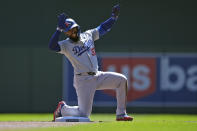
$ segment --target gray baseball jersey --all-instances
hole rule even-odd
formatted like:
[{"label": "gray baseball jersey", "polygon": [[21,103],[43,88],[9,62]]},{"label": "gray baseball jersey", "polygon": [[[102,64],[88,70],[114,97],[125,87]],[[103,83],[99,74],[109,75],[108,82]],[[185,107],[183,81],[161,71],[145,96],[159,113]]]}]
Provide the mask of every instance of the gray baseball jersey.
[{"label": "gray baseball jersey", "polygon": [[63,54],[68,58],[72,65],[74,69],[74,73],[77,74],[83,73],[86,72],[97,72],[98,70],[98,64],[96,54],[95,52],[94,41],[99,39],[99,33],[97,28],[93,29],[92,29],[80,34],[80,39],[78,42],[74,42],[68,38],[68,39],[61,41],[58,43],[60,46],[61,50],[59,53]]}]

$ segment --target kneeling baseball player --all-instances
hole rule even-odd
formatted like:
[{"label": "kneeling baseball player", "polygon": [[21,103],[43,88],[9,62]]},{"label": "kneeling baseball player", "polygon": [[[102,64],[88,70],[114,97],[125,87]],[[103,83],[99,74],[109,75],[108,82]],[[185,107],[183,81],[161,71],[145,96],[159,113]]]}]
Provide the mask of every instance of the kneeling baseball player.
[{"label": "kneeling baseball player", "polygon": [[[97,58],[95,50],[94,42],[111,30],[112,27],[117,20],[121,6],[117,5],[112,8],[112,13],[111,17],[97,27],[93,29],[88,30],[82,33],[78,24],[72,19],[63,13],[58,16],[58,26],[55,33],[52,36],[49,43],[49,48],[54,51],[59,53],[64,54],[71,63],[74,69],[74,87],[76,91],[78,99],[78,106],[71,106],[67,105],[65,101],[60,101],[57,108],[54,112],[54,121],[58,117],[70,116],[83,117],[89,117],[92,110],[93,98],[96,90],[112,89],[116,89],[117,106],[116,115],[116,121],[132,121],[133,117],[127,115],[126,110],[127,86],[127,78],[123,75],[119,73],[111,72],[106,72],[98,71],[98,65]],[[62,31],[68,38],[64,40],[60,41],[59,42],[59,38]]]}]

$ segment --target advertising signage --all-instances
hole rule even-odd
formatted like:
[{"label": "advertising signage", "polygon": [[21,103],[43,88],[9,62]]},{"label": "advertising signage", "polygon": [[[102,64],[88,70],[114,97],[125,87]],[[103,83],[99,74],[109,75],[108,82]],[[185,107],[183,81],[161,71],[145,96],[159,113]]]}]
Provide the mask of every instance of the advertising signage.
[{"label": "advertising signage", "polygon": [[[191,107],[197,107],[197,54],[177,54],[162,54],[140,53],[102,53],[99,55],[99,63],[101,71],[107,71],[118,72],[123,74],[127,77],[128,81],[128,96],[127,98],[128,102],[127,106],[154,106],[161,107],[165,106],[170,107],[178,106]],[[68,61],[64,57],[63,62],[64,63],[63,94],[64,100],[71,104],[77,104],[77,97],[73,85],[73,71],[72,67]],[[94,99],[94,106],[116,106],[115,90],[104,90],[102,91],[96,91]]]}]

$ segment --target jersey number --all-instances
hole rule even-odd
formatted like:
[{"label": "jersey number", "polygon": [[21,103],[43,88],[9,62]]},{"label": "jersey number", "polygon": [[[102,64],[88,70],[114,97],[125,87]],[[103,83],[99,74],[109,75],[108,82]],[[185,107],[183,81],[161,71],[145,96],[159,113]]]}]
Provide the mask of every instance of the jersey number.
[{"label": "jersey number", "polygon": [[95,48],[93,48],[91,49],[92,55],[93,56],[97,55],[96,54]]}]

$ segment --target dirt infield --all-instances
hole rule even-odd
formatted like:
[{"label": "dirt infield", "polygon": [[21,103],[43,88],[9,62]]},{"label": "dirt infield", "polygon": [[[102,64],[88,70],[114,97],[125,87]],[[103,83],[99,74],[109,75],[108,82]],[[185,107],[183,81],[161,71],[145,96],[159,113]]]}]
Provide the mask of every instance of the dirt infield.
[{"label": "dirt infield", "polygon": [[18,129],[23,128],[27,128],[42,127],[51,127],[66,126],[71,126],[81,124],[86,124],[91,122],[0,122],[0,130],[9,129],[14,129],[18,128]]}]

